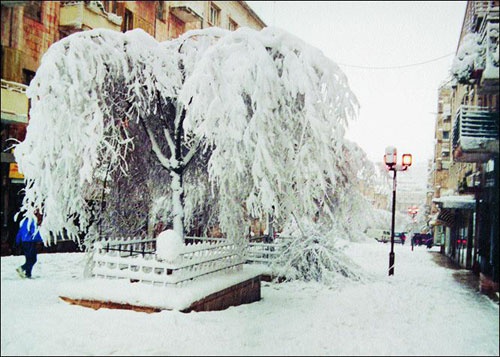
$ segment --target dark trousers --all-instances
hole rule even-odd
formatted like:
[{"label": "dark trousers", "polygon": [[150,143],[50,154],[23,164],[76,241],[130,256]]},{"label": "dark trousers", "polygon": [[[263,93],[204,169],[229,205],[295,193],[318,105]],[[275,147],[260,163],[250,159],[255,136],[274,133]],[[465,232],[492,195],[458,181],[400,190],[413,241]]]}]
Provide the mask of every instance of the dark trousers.
[{"label": "dark trousers", "polygon": [[21,266],[22,268],[25,272],[27,277],[31,277],[32,269],[35,264],[37,261],[37,251],[36,242],[22,242],[21,245],[26,260],[25,264]]}]

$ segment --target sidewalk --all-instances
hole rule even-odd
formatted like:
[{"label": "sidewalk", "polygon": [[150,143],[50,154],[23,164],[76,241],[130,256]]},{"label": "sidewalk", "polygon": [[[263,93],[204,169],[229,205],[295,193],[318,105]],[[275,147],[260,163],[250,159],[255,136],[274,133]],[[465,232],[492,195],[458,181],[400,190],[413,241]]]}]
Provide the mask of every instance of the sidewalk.
[{"label": "sidewalk", "polygon": [[[431,251],[432,257],[434,262],[440,266],[454,270],[453,275],[456,281],[466,286],[470,289],[479,293],[480,293],[480,280],[479,275],[474,274],[472,270],[468,270],[457,266],[450,258],[443,254],[439,252],[435,251]],[[493,301],[499,304],[499,297],[498,293],[492,292],[487,293],[482,293],[489,297]]]}]

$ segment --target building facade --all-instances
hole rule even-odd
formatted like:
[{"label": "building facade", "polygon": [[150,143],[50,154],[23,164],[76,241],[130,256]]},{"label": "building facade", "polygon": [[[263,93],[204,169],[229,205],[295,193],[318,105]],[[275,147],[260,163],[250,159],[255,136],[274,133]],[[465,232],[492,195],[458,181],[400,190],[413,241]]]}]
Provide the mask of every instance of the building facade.
[{"label": "building facade", "polygon": [[461,267],[469,269],[480,275],[481,291],[498,291],[499,273],[498,227],[499,137],[499,56],[499,1],[468,1],[456,54],[452,68],[452,79],[439,89],[438,113],[436,118],[435,153],[431,177],[433,187],[429,223],[433,230],[436,241],[443,242],[443,253]]},{"label": "building facade", "polygon": [[1,255],[11,254],[20,216],[14,219],[22,203],[24,183],[23,176],[17,169],[12,150],[12,143],[24,140],[29,119],[29,103],[25,93],[40,64],[42,56],[52,44],[73,33],[98,28],[104,28],[125,32],[132,29],[141,28],[159,41],[163,41],[175,38],[189,30],[210,27],[219,27],[235,31],[239,27],[247,27],[259,30],[265,27],[265,23],[261,20],[245,1],[3,1],[1,5],[1,121],[1,176],[2,194],[0,206],[1,222]]}]

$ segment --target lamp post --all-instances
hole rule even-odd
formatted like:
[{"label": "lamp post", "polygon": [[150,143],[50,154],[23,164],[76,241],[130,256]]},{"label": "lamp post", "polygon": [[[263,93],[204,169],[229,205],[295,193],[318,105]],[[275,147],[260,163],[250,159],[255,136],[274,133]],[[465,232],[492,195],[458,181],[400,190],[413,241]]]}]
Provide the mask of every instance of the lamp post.
[{"label": "lamp post", "polygon": [[397,171],[405,171],[412,163],[412,154],[403,154],[402,159],[402,164],[400,165],[397,164],[397,151],[396,147],[388,146],[385,151],[384,160],[386,167],[389,171],[393,171],[393,186],[392,209],[391,234],[391,250],[389,254],[389,276],[394,275],[394,264],[395,260],[394,245],[395,213],[396,199],[396,194],[397,180],[396,182]]}]

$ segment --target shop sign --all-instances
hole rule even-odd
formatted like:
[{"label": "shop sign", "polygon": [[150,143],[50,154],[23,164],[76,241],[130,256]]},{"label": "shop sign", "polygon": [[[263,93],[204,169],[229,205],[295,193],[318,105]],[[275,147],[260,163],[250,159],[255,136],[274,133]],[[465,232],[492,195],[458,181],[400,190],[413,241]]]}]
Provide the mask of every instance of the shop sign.
[{"label": "shop sign", "polygon": [[9,166],[9,178],[14,179],[24,179],[24,175],[23,174],[19,172],[17,163],[10,163]]}]

